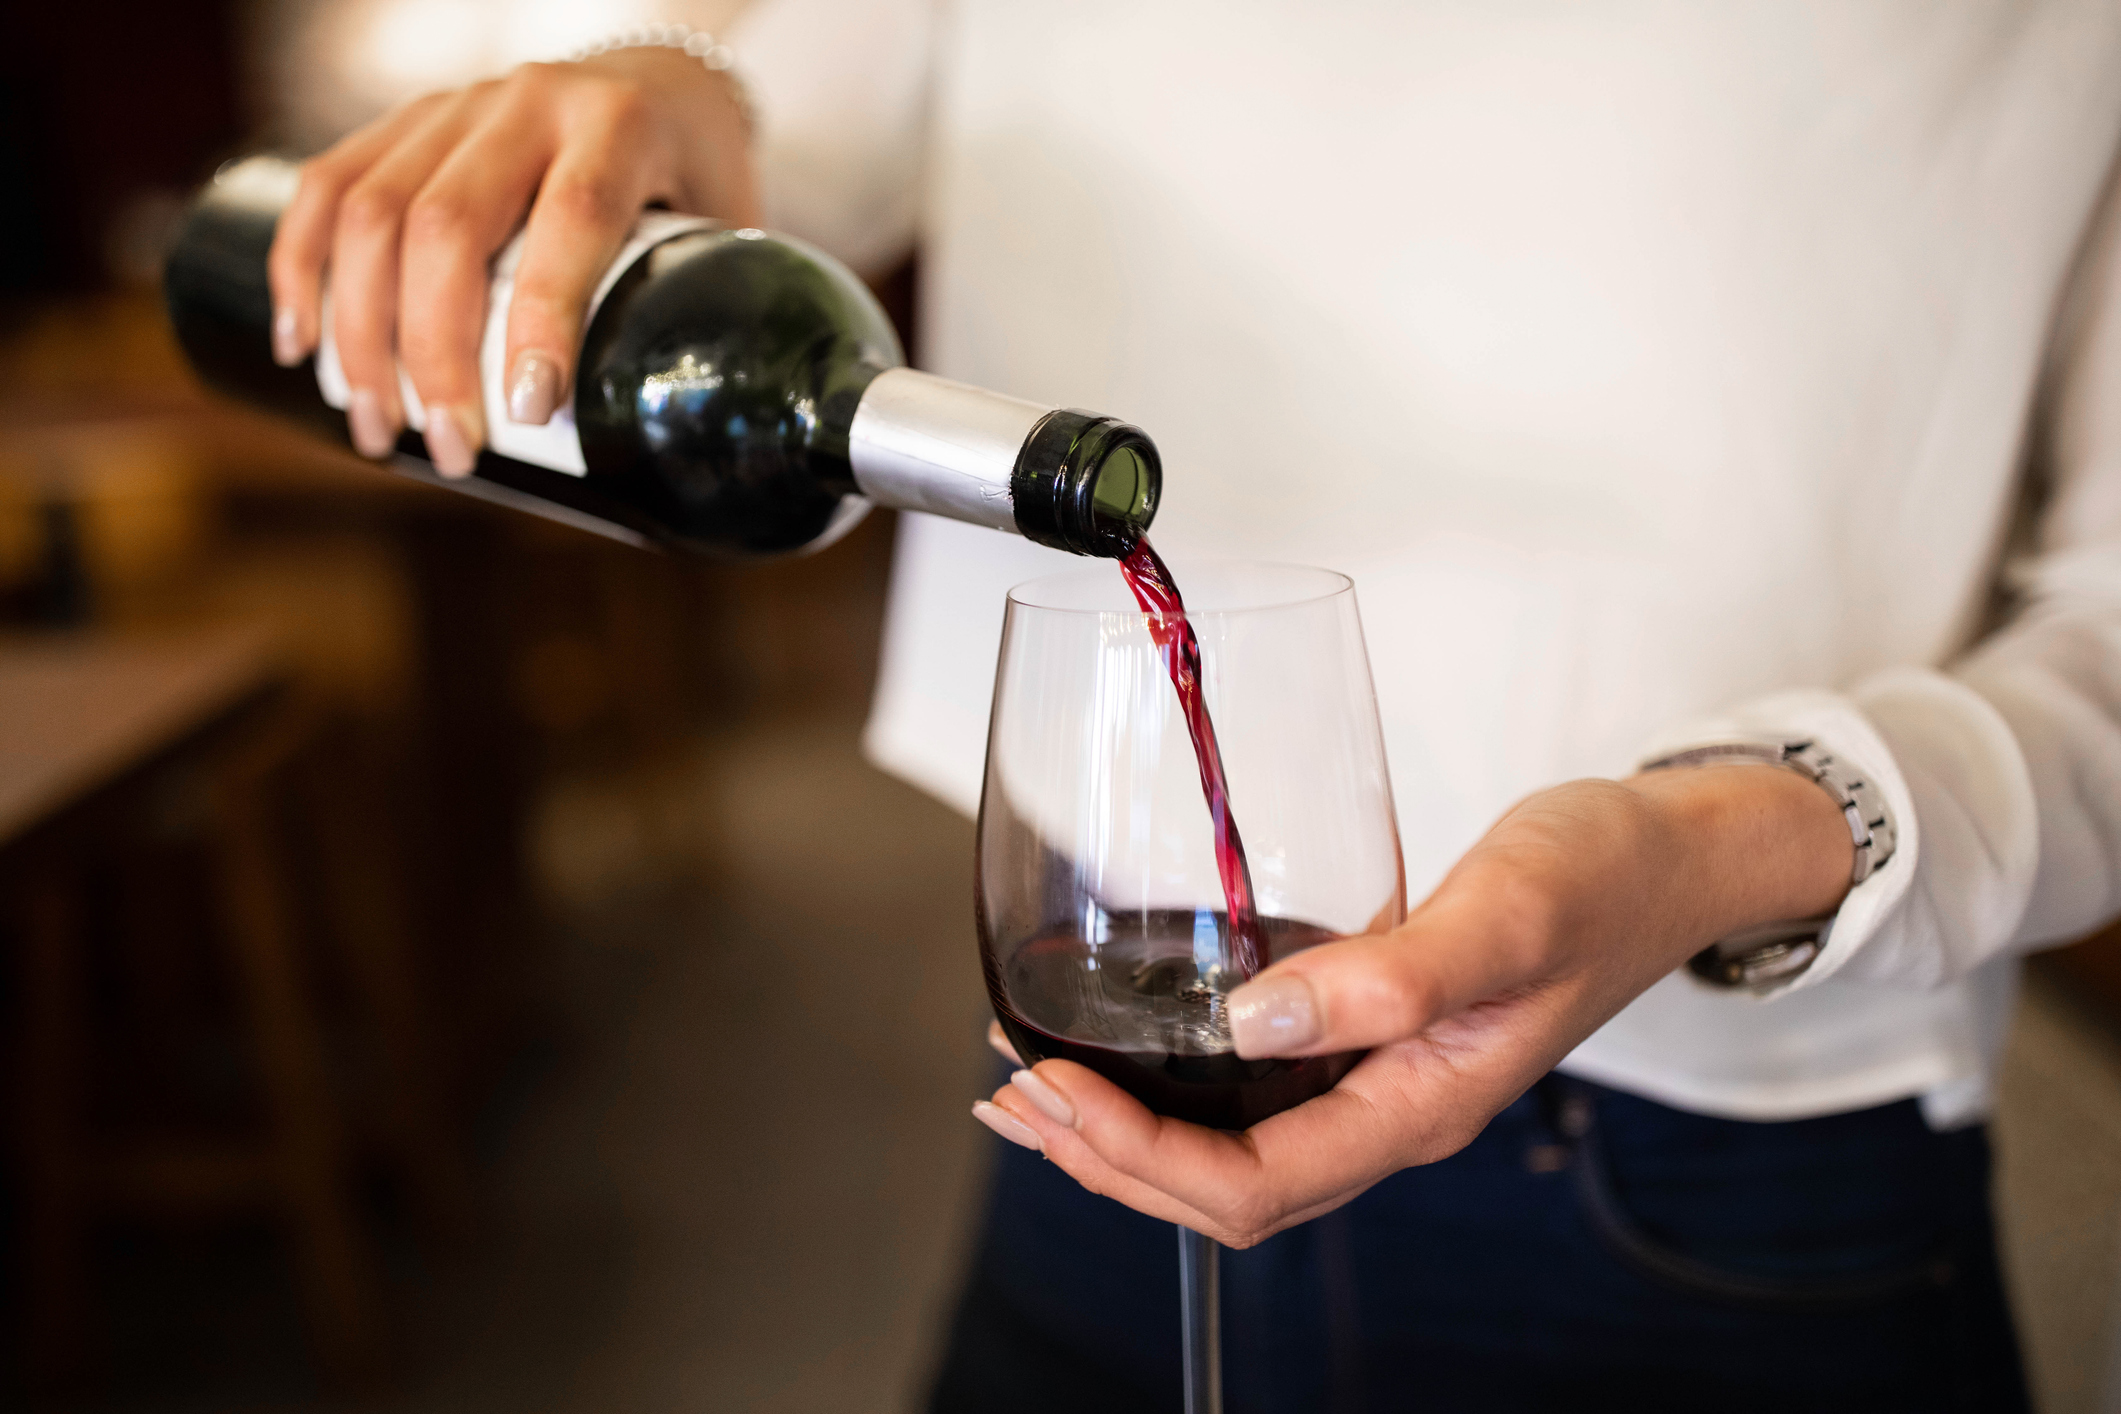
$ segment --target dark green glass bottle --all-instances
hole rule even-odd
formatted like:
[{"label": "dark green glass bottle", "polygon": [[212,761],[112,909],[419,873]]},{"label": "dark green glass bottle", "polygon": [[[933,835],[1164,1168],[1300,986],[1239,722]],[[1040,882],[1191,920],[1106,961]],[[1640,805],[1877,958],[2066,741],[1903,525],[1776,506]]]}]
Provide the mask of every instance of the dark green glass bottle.
[{"label": "dark green glass bottle", "polygon": [[[499,344],[513,282],[514,248],[497,258],[483,366],[490,442],[470,479],[445,483],[624,538],[722,557],[766,556],[819,547],[851,527],[871,503],[937,514],[1009,531],[1073,553],[1120,558],[1133,550],[1154,517],[1160,494],[1160,459],[1145,433],[1112,417],[1027,403],[907,369],[887,317],[860,281],[830,257],[792,238],[651,212],[600,287],[581,353],[573,400],[546,428],[509,423],[500,391]],[[266,260],[277,218],[294,188],[292,164],[258,157],[227,167],[198,199],[167,264],[166,297],[180,342],[205,381],[239,398],[299,417],[344,440],[346,388],[328,332],[315,358],[291,370],[272,362]],[[400,443],[400,469],[430,476],[420,436],[410,428]]]}]

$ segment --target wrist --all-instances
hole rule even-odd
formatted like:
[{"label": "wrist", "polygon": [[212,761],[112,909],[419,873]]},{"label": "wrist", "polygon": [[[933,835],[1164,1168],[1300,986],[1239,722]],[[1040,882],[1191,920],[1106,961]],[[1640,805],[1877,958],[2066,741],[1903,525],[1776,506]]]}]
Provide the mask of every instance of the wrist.
[{"label": "wrist", "polygon": [[1792,770],[1747,764],[1719,764],[1652,771],[1622,782],[1643,798],[1669,823],[1674,838],[1685,841],[1680,871],[1703,904],[1705,931],[1718,938],[1765,923],[1822,916],[1836,910],[1850,887],[1854,852],[1847,822],[1831,798],[1815,784]]}]

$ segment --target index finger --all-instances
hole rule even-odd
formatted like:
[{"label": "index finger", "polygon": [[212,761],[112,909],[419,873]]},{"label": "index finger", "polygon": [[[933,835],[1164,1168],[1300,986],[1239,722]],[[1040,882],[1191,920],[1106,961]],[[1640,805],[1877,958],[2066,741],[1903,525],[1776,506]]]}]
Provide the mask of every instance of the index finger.
[{"label": "index finger", "polygon": [[636,94],[592,90],[580,100],[584,108],[572,117],[566,139],[544,177],[529,216],[509,314],[504,362],[510,420],[535,424],[545,423],[571,387],[588,300],[649,201],[660,195],[650,176],[659,161],[646,137],[647,114]]},{"label": "index finger", "polygon": [[[1283,1228],[1338,1206],[1403,1165],[1404,1125],[1385,1113],[1357,1079],[1362,1064],[1333,1090],[1237,1134],[1158,1115],[1098,1073],[1071,1062],[1049,1059],[1032,1073],[1068,1101],[1071,1123],[1035,1105],[1021,1106],[1005,1095],[996,1098],[1038,1132],[1048,1155],[1081,1182],[1141,1210],[1195,1227],[1230,1246],[1248,1246]],[[1208,1225],[1189,1220],[1186,1214],[1198,1214]]]},{"label": "index finger", "polygon": [[[1198,1209],[1165,1189],[1121,1170],[1108,1160],[1070,1124],[1063,1123],[1036,1102],[1029,1102],[1021,1071],[997,1091],[991,1103],[1034,1133],[1040,1151],[1087,1190],[1114,1200],[1148,1216],[1182,1225],[1233,1248],[1249,1247],[1275,1231],[1329,1211],[1361,1190],[1355,1187],[1312,1205],[1277,1211],[1270,1221],[1240,1226],[1227,1214]],[[1189,1131],[1230,1141],[1234,1136],[1151,1115],[1150,1120],[1173,1127],[1174,1136]],[[1116,1106],[1141,1108],[1139,1102],[1121,1092],[1109,1099]]]}]

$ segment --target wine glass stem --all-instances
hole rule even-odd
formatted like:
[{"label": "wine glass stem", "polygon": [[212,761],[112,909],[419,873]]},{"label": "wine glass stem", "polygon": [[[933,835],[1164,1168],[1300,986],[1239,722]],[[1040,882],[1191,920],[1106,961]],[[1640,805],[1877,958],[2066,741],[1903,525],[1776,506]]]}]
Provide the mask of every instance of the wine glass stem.
[{"label": "wine glass stem", "polygon": [[1211,1239],[1180,1225],[1177,1230],[1179,1247],[1184,1349],[1184,1390],[1186,1414],[1222,1414],[1219,1291],[1219,1246]]}]

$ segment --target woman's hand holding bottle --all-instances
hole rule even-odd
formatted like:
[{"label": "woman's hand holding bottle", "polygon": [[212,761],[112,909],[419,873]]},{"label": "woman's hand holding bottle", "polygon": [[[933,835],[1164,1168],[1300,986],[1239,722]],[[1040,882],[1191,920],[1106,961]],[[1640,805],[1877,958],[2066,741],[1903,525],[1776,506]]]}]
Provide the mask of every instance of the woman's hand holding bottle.
[{"label": "woman's hand holding bottle", "polygon": [[304,166],[299,192],[278,225],[269,266],[274,305],[274,354],[284,365],[297,363],[317,348],[327,274],[336,348],[350,388],[349,425],[358,450],[373,458],[388,455],[406,421],[395,368],[401,362],[426,413],[429,456],[444,475],[468,475],[486,435],[478,366],[492,258],[529,215],[503,355],[509,414],[517,422],[544,423],[570,390],[587,301],[645,207],[654,202],[748,226],[759,222],[742,101],[731,79],[675,48],[618,49],[577,63],[525,65],[505,78],[414,100],[346,138]]}]

